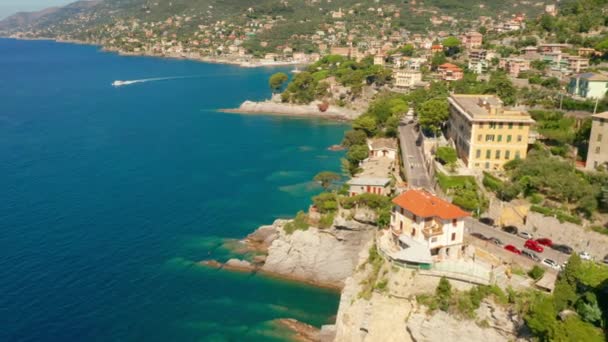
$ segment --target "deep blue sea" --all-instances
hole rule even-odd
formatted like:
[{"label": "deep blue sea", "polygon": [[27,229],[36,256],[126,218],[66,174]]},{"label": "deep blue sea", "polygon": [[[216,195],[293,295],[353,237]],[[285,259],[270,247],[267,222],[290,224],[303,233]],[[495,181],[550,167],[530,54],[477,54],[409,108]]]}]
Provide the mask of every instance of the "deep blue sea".
[{"label": "deep blue sea", "polygon": [[[96,47],[37,41],[0,40],[0,341],[263,341],[284,340],[287,335],[272,320],[288,316],[318,326],[330,321],[337,309],[338,293],[256,275],[233,273],[201,267],[197,262],[211,258],[225,260],[234,254],[225,247],[228,239],[242,238],[260,225],[271,223],[275,218],[291,216],[308,206],[310,197],[320,190],[310,181],[319,170],[338,170],[340,154],[325,149],[340,140],[346,126],[322,121],[218,113],[216,109],[236,106],[244,100],[269,98],[268,77],[279,69],[246,69],[230,66],[140,57],[124,57],[98,51]],[[117,88],[111,86],[112,81],[184,76],[191,77],[145,82]]]}]

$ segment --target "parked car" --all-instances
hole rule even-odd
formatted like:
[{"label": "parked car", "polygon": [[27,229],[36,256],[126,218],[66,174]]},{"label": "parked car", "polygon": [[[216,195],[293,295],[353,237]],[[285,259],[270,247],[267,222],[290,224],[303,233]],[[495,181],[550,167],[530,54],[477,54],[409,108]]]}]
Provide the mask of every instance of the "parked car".
[{"label": "parked car", "polygon": [[501,229],[504,231],[511,234],[517,234],[518,232],[518,228],[514,226],[505,226]]},{"label": "parked car", "polygon": [[507,245],[503,248],[511,252],[516,254],[521,255],[522,253],[519,249],[512,245]]},{"label": "parked car", "polygon": [[553,249],[563,253],[569,255],[573,253],[573,250],[570,246],[562,244],[554,244],[550,247]]},{"label": "parked car", "polygon": [[555,261],[551,259],[546,258],[542,260],[542,264],[556,270],[560,270],[561,268]]},{"label": "parked car", "polygon": [[527,257],[535,261],[536,262],[540,262],[541,260],[535,253],[527,250],[522,250],[521,253],[522,255]]},{"label": "parked car", "polygon": [[492,226],[496,225],[494,219],[486,217],[482,217],[484,218],[480,218],[479,221],[480,222],[487,225]]},{"label": "parked car", "polygon": [[472,236],[485,241],[489,239],[488,238],[482,234],[480,233],[472,233],[471,236]]},{"label": "parked car", "polygon": [[520,231],[517,235],[523,238],[528,240],[533,238],[533,235],[529,233],[524,231]]},{"label": "parked car", "polygon": [[543,252],[544,250],[544,248],[537,242],[534,240],[530,239],[525,242],[524,247],[535,251],[538,252]]},{"label": "parked car", "polygon": [[489,241],[500,247],[503,247],[504,245],[504,244],[500,239],[493,237],[492,237],[487,241]]},{"label": "parked car", "polygon": [[582,260],[591,260],[592,258],[590,254],[588,252],[584,251],[582,252],[580,252],[579,255]]},{"label": "parked car", "polygon": [[550,247],[553,245],[552,240],[551,240],[547,238],[539,238],[535,241],[542,245],[544,245]]}]

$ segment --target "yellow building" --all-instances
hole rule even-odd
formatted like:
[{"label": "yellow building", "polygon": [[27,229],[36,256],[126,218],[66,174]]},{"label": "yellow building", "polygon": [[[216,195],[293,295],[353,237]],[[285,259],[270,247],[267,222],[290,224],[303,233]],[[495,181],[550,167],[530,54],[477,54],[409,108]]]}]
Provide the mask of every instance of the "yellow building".
[{"label": "yellow building", "polygon": [[450,116],[448,126],[448,137],[454,141],[458,155],[465,163],[470,168],[486,170],[501,170],[504,163],[517,158],[526,159],[528,145],[533,142],[530,136],[530,128],[535,123],[528,113],[505,109],[502,102],[498,97],[491,95],[453,95],[448,98],[450,110]]}]

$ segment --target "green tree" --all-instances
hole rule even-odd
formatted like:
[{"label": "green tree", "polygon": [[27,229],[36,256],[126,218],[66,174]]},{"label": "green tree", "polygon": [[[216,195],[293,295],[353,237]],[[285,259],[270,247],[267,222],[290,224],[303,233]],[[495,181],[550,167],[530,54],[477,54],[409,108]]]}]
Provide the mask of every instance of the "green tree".
[{"label": "green tree", "polygon": [[440,131],[443,124],[449,117],[449,109],[447,101],[440,99],[432,99],[423,103],[418,109],[418,120],[421,125],[425,128],[430,130],[436,134]]},{"label": "green tree", "polygon": [[557,312],[550,297],[541,295],[534,299],[533,303],[531,305],[528,313],[524,318],[527,325],[536,337],[538,337],[540,341],[546,342],[553,341],[558,329]]},{"label": "green tree", "polygon": [[494,72],[491,76],[486,89],[484,93],[489,94],[495,94],[502,100],[505,105],[514,105],[516,102],[516,98],[517,90],[511,81],[505,73],[499,72]]},{"label": "green tree", "polygon": [[606,38],[597,44],[596,43],[595,49],[604,53],[608,53],[608,37]]},{"label": "green tree", "polygon": [[363,131],[370,137],[375,135],[378,129],[377,123],[375,118],[369,115],[364,115],[359,117],[353,121],[353,128],[356,130],[361,130]]},{"label": "green tree", "polygon": [[273,92],[279,91],[289,79],[288,75],[282,72],[280,72],[273,74],[269,79],[269,85]]},{"label": "green tree", "polygon": [[387,121],[385,125],[385,135],[388,137],[397,137],[398,133],[398,129],[400,120],[400,118],[394,115],[387,120]]},{"label": "green tree", "polygon": [[556,310],[561,311],[571,306],[576,302],[578,297],[577,292],[578,277],[582,265],[580,257],[576,254],[573,254],[569,259],[565,269],[559,276],[558,280],[556,282],[553,297]]},{"label": "green tree", "polygon": [[446,55],[448,56],[452,56],[459,53],[460,51],[460,47],[461,43],[459,39],[453,36],[450,36],[443,41],[443,45],[446,50]]},{"label": "green tree", "polygon": [[446,58],[444,53],[435,53],[432,58],[431,61],[431,65],[433,70],[436,70],[438,66],[445,63],[446,62]]},{"label": "green tree", "polygon": [[322,171],[315,175],[313,180],[320,183],[322,187],[326,190],[330,188],[331,185],[335,182],[339,181],[342,177],[340,175],[334,172],[328,171]]},{"label": "green tree", "polygon": [[369,150],[367,145],[355,145],[350,148],[346,154],[346,159],[352,164],[358,165],[361,161],[369,157]]},{"label": "green tree", "polygon": [[453,36],[449,36],[451,37],[447,37],[443,42],[443,46],[448,48],[457,47],[461,45],[461,43],[459,39]]},{"label": "green tree", "polygon": [[364,130],[350,130],[346,132],[345,133],[341,145],[348,148],[354,145],[362,145],[366,144],[367,140],[367,136]]},{"label": "green tree", "polygon": [[597,298],[595,294],[591,292],[587,292],[582,298],[578,300],[575,307],[577,312],[583,321],[596,325],[600,325],[602,317],[602,312],[599,306]]},{"label": "green tree", "polygon": [[405,44],[400,50],[401,53],[405,56],[412,56],[414,53],[415,49],[413,45],[411,44]]}]

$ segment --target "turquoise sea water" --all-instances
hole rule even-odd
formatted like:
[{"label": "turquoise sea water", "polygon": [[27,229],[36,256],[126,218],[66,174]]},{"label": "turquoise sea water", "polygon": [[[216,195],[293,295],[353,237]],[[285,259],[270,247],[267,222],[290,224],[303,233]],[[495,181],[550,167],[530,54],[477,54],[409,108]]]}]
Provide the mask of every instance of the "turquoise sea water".
[{"label": "turquoise sea water", "polygon": [[[0,40],[0,341],[228,341],[283,340],[286,335],[273,324],[273,318],[291,317],[318,326],[329,321],[337,309],[337,293],[259,276],[207,269],[195,263],[208,258],[228,259],[232,253],[222,246],[226,238],[241,238],[260,225],[271,223],[275,218],[289,216],[309,205],[309,197],[320,190],[309,181],[319,170],[338,170],[340,154],[325,149],[339,140],[346,126],[319,121],[217,113],[215,109],[237,106],[242,100],[268,98],[267,77],[278,69],[248,69],[183,61],[121,56],[98,52],[95,47],[36,41]],[[110,87],[112,81],[173,76],[194,77],[141,83],[118,88]]]}]

